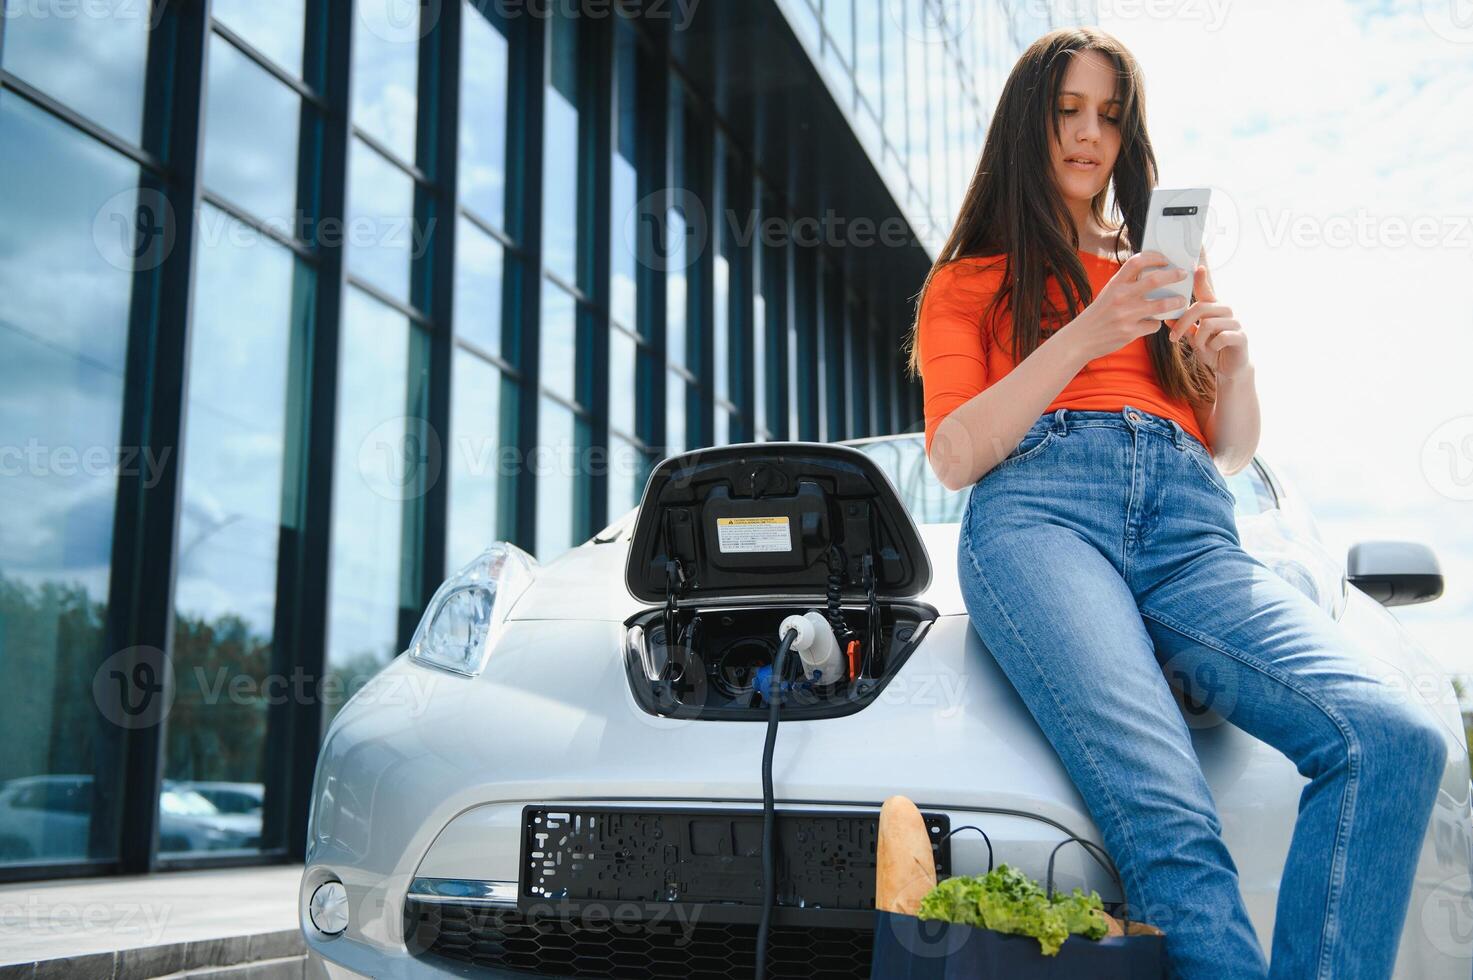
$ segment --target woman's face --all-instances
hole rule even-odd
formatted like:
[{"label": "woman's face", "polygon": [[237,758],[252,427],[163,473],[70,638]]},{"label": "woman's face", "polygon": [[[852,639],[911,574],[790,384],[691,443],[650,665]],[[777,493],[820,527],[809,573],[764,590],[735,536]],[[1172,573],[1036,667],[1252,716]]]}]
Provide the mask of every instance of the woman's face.
[{"label": "woman's face", "polygon": [[1112,62],[1096,51],[1083,51],[1071,58],[1064,80],[1058,103],[1060,138],[1056,139],[1050,133],[1052,165],[1055,181],[1065,199],[1089,201],[1107,187],[1120,147],[1121,139],[1119,126],[1121,106],[1117,96],[1116,72]]}]

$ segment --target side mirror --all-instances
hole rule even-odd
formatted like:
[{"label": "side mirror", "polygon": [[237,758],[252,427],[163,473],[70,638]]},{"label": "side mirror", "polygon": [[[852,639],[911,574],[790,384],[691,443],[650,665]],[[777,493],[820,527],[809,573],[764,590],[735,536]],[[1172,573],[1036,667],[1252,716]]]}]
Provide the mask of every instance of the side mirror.
[{"label": "side mirror", "polygon": [[1386,607],[1427,602],[1440,597],[1443,591],[1443,577],[1437,560],[1431,548],[1419,543],[1402,541],[1369,541],[1354,544],[1349,550],[1347,561],[1347,580]]}]

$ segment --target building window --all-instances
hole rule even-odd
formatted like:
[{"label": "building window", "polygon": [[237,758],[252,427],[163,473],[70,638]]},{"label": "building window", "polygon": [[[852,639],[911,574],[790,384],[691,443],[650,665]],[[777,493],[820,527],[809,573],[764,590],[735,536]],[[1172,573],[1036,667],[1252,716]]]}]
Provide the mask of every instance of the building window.
[{"label": "building window", "polygon": [[296,194],[301,97],[218,33],[211,36],[206,97],[205,145],[203,149],[203,181],[206,189],[291,235],[294,230],[292,218],[297,206]]},{"label": "building window", "polygon": [[334,488],[327,662],[340,690],[354,690],[401,650],[401,616],[417,616],[420,599],[405,570],[415,562],[412,536],[405,535],[406,519],[423,492],[429,455],[419,423],[424,417],[419,377],[424,372],[424,334],[406,316],[352,287],[346,297],[342,330]]},{"label": "building window", "polygon": [[[367,0],[355,8],[353,27],[353,91],[344,246],[348,282],[340,325],[326,651],[327,672],[335,688],[352,693],[403,648],[422,609],[424,494],[441,475],[443,446],[428,425],[429,342],[426,298],[414,275],[425,255],[429,228],[416,208],[425,178],[418,166],[418,17],[406,21],[388,0]],[[341,700],[324,703],[324,723],[341,707]]]},{"label": "building window", "polygon": [[147,16],[79,16],[80,8],[71,16],[61,16],[61,8],[51,9],[48,5],[5,0],[0,15],[4,22],[3,68],[133,145],[143,145],[145,80],[150,40],[150,22]]},{"label": "building window", "polygon": [[[288,450],[302,421],[290,408],[301,403],[300,354],[309,329],[314,274],[287,247],[255,233],[244,224],[207,205],[201,215],[203,234],[196,256],[197,295],[193,320],[184,466],[177,545],[173,664],[177,694],[166,723],[165,777],[159,804],[159,849],[163,853],[258,849],[284,843],[260,839],[270,759],[266,750],[272,711],[266,699],[222,696],[222,692],[265,689],[271,675],[281,668],[275,654],[279,547],[285,527],[299,533],[298,515],[283,508],[300,463]],[[227,786],[250,804],[226,820],[208,820],[210,795]]]},{"label": "building window", "polygon": [[[92,689],[94,675],[111,652],[104,648],[118,475],[111,470],[122,425],[126,349],[134,284],[134,216],[139,215],[139,167],[8,90],[0,96],[0,258],[0,360],[6,382],[0,388],[0,445],[32,448],[34,462],[0,481],[0,644],[6,652],[6,683],[26,693],[4,709],[6,749],[0,756],[0,793],[10,799],[0,816],[1,864],[49,863],[112,858],[119,852],[115,826],[124,773],[110,760],[118,728],[99,713]],[[17,51],[53,39],[26,19],[6,23],[6,68]],[[99,239],[92,237],[98,215],[126,218]],[[68,33],[58,40],[82,43]]]}]

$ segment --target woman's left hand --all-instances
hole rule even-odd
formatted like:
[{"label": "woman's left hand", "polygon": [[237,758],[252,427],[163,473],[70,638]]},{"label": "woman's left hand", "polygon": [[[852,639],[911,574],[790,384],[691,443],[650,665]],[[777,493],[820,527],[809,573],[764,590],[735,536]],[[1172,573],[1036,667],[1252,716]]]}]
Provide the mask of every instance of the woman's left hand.
[{"label": "woman's left hand", "polygon": [[1204,255],[1201,263],[1196,267],[1193,293],[1196,299],[1178,318],[1170,322],[1170,338],[1173,342],[1189,331],[1189,340],[1198,358],[1212,368],[1219,380],[1226,380],[1249,366],[1247,339],[1239,322],[1234,318],[1230,308],[1218,302]]}]

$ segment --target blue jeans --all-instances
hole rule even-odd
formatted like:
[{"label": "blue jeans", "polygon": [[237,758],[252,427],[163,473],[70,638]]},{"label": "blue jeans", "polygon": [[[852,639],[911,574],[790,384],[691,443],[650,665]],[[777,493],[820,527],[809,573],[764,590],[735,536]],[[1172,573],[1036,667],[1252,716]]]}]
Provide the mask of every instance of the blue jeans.
[{"label": "blue jeans", "polygon": [[[1204,446],[1176,422],[1127,405],[1120,411],[1059,410],[1041,416],[1013,452],[972,486],[960,529],[958,574],[970,621],[1031,712],[1074,782],[1120,871],[1132,910],[1165,930],[1173,975],[1191,980],[1265,977],[1334,980],[1389,977],[1447,750],[1437,719],[1377,680],[1346,652],[1337,623],[1313,601],[1241,548],[1231,491]],[[1304,788],[1277,901],[1270,970],[1248,917],[1214,804],[1168,678],[1211,678],[1208,704],[1216,714],[1287,755],[1309,782]],[[1207,700],[1191,689],[1189,705]]]}]

